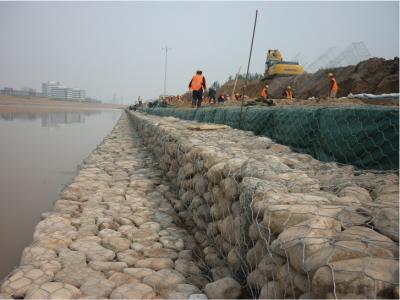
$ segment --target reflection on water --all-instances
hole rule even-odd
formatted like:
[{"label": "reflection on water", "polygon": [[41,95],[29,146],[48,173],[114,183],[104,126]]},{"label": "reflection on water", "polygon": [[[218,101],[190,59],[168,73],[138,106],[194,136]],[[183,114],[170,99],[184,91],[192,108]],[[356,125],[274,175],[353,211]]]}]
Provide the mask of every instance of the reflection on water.
[{"label": "reflection on water", "polygon": [[81,112],[53,112],[41,113],[27,112],[23,113],[9,112],[0,112],[0,119],[9,121],[18,120],[24,120],[33,121],[37,119],[41,119],[41,125],[44,127],[55,127],[60,124],[83,123],[85,122],[85,117],[90,116],[97,115],[101,114],[101,111],[83,111]]},{"label": "reflection on water", "polygon": [[23,249],[31,242],[35,225],[40,221],[41,213],[52,210],[52,203],[58,199],[60,193],[65,185],[69,184],[77,173],[78,166],[84,158],[88,156],[111,130],[120,116],[122,111],[113,110],[102,111],[60,112],[36,113],[0,113],[0,275],[0,280],[18,264]]}]

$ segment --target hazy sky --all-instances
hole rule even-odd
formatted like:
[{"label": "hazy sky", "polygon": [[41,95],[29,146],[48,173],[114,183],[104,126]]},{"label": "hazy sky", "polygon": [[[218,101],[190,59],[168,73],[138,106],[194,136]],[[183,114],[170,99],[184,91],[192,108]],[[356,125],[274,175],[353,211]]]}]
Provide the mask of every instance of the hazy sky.
[{"label": "hazy sky", "polygon": [[364,41],[373,56],[392,58],[399,55],[399,2],[0,2],[0,88],[7,86],[16,88],[29,87],[39,89],[42,82],[49,80],[57,80],[68,86],[77,86],[87,90],[88,96],[111,99],[114,93],[119,97],[124,97],[126,103],[136,100],[139,95],[146,98],[154,98],[163,93],[164,65],[164,54],[161,48],[166,45],[172,48],[168,57],[168,70],[167,93],[176,94],[185,92],[191,77],[196,69],[202,69],[209,84],[217,79],[221,84],[241,66],[244,72],[247,62],[255,11],[260,10],[250,71],[262,73],[264,69],[265,53],[269,48],[278,48],[287,60],[300,53],[309,60],[313,60],[331,46],[343,48],[354,41]]}]

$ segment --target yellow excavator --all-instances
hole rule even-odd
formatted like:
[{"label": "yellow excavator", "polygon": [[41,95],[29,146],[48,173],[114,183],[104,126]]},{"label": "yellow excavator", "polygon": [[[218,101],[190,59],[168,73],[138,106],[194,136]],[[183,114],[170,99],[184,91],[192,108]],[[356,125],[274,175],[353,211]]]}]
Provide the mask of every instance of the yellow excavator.
[{"label": "yellow excavator", "polygon": [[273,79],[274,77],[281,76],[293,76],[300,75],[304,73],[304,67],[300,65],[296,62],[283,61],[282,55],[279,50],[276,49],[274,50],[269,49],[267,54],[265,66],[265,72],[263,80]]}]

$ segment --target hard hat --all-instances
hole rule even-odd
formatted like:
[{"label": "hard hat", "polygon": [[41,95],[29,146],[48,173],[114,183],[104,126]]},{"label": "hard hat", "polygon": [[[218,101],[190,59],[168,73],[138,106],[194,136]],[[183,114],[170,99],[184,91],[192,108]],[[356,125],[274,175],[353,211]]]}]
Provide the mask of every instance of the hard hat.
[{"label": "hard hat", "polygon": [[289,89],[291,89],[291,86],[286,87]]},{"label": "hard hat", "polygon": [[328,76],[331,77],[335,75],[333,73],[329,73]]},{"label": "hard hat", "polygon": [[270,85],[266,85],[264,86],[268,88],[269,86]]}]

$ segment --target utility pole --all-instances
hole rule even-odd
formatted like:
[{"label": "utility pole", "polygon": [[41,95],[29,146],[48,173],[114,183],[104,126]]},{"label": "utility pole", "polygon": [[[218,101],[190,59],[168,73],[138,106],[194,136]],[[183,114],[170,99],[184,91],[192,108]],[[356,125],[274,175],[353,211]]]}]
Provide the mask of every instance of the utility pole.
[{"label": "utility pole", "polygon": [[252,52],[254,40],[254,38],[256,27],[257,22],[258,10],[256,10],[254,24],[252,35],[249,57],[248,62],[246,75],[245,84],[242,89],[241,102],[241,106],[239,124],[239,129],[241,129],[243,113],[244,97],[245,88],[247,87],[248,82],[249,70],[251,59]]},{"label": "utility pole", "polygon": [[164,92],[163,94],[165,98],[166,95],[166,89],[167,73],[167,62],[168,50],[170,50],[172,49],[167,47],[169,46],[166,46],[161,49],[165,51],[165,68],[164,85]]}]

